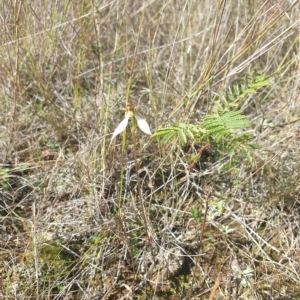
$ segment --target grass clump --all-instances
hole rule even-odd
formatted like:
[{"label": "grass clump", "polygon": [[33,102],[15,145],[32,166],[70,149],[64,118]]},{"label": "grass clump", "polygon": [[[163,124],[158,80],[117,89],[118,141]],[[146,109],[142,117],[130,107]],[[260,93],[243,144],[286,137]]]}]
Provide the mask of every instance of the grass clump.
[{"label": "grass clump", "polygon": [[[0,177],[1,299],[299,299],[299,158],[298,154],[299,118],[299,0],[258,3],[251,1],[223,1],[213,5],[208,1],[124,1],[83,1],[5,2],[1,3],[0,66],[0,134],[1,164]],[[136,117],[124,115],[123,107],[133,104],[138,113]],[[142,123],[142,131],[134,129]]]}]

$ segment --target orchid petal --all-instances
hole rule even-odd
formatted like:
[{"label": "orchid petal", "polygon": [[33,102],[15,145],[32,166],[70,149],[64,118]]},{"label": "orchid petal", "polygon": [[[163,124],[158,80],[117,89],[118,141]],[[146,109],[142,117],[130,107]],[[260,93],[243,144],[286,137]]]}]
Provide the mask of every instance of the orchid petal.
[{"label": "orchid petal", "polygon": [[135,116],[137,123],[138,127],[145,133],[149,135],[153,135],[152,134],[149,127],[148,123],[143,119],[140,117],[136,115]]},{"label": "orchid petal", "polygon": [[126,116],[122,121],[117,127],[114,131],[113,135],[112,136],[111,141],[119,134],[123,132],[127,126],[129,118],[129,116]]}]

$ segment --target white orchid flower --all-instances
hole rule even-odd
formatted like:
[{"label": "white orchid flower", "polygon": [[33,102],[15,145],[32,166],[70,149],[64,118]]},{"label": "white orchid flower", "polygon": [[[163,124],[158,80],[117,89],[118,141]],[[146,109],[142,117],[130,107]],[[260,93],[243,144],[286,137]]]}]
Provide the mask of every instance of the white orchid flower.
[{"label": "white orchid flower", "polygon": [[149,135],[152,135],[150,128],[147,122],[142,118],[135,114],[134,115],[134,110],[132,105],[129,103],[127,103],[126,108],[125,117],[122,122],[118,125],[116,129],[115,129],[111,139],[111,141],[119,134],[123,132],[126,128],[128,124],[128,122],[130,118],[134,118],[139,128],[145,133]]}]

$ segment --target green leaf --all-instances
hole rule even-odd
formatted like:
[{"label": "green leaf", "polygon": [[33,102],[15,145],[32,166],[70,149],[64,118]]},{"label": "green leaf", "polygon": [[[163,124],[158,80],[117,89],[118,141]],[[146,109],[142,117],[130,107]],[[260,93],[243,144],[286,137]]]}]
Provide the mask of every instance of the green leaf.
[{"label": "green leaf", "polygon": [[185,134],[182,129],[179,129],[178,134],[178,136],[181,142],[184,144],[187,142],[187,138]]},{"label": "green leaf", "polygon": [[174,128],[172,127],[168,128],[165,128],[159,129],[150,137],[153,138],[157,138],[162,137],[166,135],[172,131],[174,131]]},{"label": "green leaf", "polygon": [[193,217],[197,222],[201,222],[202,218],[202,214],[200,210],[198,208],[194,207],[193,208],[191,212]]},{"label": "green leaf", "polygon": [[167,133],[163,139],[163,143],[165,144],[172,138],[173,138],[176,133],[176,131],[170,131],[168,134]]},{"label": "green leaf", "polygon": [[257,82],[256,83],[251,85],[252,88],[255,89],[256,89],[270,85],[270,84],[269,80],[263,80],[265,81]]},{"label": "green leaf", "polygon": [[246,148],[248,147],[244,147],[243,152],[244,155],[249,162],[252,167],[255,165],[253,158],[249,150],[249,149]]},{"label": "green leaf", "polygon": [[191,130],[187,127],[184,131],[186,135],[187,136],[193,140],[194,140],[194,136]]},{"label": "green leaf", "polygon": [[260,149],[260,146],[257,144],[248,144],[247,146],[252,149]]}]

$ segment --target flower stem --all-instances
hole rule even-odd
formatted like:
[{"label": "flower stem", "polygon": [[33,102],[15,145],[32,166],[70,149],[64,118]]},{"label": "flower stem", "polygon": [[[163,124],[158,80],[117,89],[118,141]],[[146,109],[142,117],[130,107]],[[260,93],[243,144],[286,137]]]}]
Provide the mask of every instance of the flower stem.
[{"label": "flower stem", "polygon": [[132,118],[132,131],[131,129],[133,142],[134,150],[134,158],[135,168],[137,180],[137,186],[138,196],[141,208],[141,212],[145,230],[147,236],[148,242],[153,260],[154,261],[155,261],[155,257],[153,248],[152,243],[152,238],[150,234],[146,215],[141,188],[141,186],[138,172],[139,170],[137,159],[137,150],[135,133],[136,129],[136,122],[135,118]]}]

